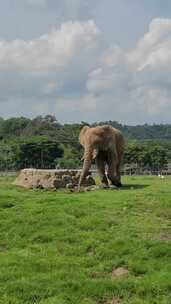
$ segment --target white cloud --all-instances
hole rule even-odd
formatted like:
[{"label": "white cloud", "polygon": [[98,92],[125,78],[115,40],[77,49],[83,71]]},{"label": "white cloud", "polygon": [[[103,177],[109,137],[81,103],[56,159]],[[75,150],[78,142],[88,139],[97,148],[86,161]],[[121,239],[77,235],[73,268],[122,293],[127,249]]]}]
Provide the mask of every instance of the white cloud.
[{"label": "white cloud", "polygon": [[171,57],[169,49],[171,45],[171,19],[161,19],[157,18],[159,19],[155,19],[150,23],[149,27],[149,31],[145,34],[143,38],[140,39],[135,49],[129,55],[129,60],[137,66],[138,65],[139,70],[141,70],[147,66],[164,65],[168,62],[168,59],[170,62]]},{"label": "white cloud", "polygon": [[62,68],[68,64],[73,57],[77,56],[81,53],[87,55],[89,51],[93,49],[96,45],[96,38],[98,34],[98,30],[93,21],[90,20],[85,22],[74,22],[70,21],[65,23],[61,25],[60,29],[54,29],[49,33],[40,37],[40,38],[30,41],[16,40],[11,42],[1,41],[0,44],[0,67],[4,69],[14,69],[23,70],[24,72],[39,73],[47,72],[51,69],[58,69]]},{"label": "white cloud", "polygon": [[118,119],[129,122],[140,122],[169,121],[171,113],[171,82],[170,78],[171,70],[171,19],[154,19],[149,26],[149,31],[140,40],[135,48],[127,52],[122,50],[118,46],[111,47],[102,55],[98,67],[89,74],[89,78],[87,82],[87,87],[90,93],[99,94],[99,111],[102,111],[111,118]]},{"label": "white cloud", "polygon": [[10,42],[0,40],[0,100],[3,101],[3,115],[26,115],[35,115],[47,113],[54,113],[60,121],[77,121],[86,120],[90,121],[105,120],[118,120],[126,123],[165,122],[170,121],[171,111],[171,82],[170,78],[171,70],[171,19],[156,19],[151,22],[148,31],[132,50],[124,50],[114,44],[107,48],[101,45],[102,35],[93,21],[76,22],[66,22],[58,29],[54,29],[49,33],[31,41],[24,41],[18,40]]}]

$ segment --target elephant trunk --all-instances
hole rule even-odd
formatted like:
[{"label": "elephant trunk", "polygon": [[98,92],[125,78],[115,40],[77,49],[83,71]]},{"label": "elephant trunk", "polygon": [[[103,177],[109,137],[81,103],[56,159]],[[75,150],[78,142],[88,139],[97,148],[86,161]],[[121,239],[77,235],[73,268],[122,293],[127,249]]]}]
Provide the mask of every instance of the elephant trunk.
[{"label": "elephant trunk", "polygon": [[85,178],[86,177],[91,166],[91,164],[93,157],[92,149],[88,148],[85,150],[84,157],[84,161],[82,170],[79,181],[78,188],[80,189],[81,186]]}]

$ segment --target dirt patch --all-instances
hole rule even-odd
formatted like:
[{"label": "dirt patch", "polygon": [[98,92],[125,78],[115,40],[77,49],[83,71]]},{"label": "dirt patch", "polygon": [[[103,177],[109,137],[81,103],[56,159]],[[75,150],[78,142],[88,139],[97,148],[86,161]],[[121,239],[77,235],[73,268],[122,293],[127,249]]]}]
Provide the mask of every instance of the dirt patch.
[{"label": "dirt patch", "polygon": [[157,234],[151,238],[154,240],[159,241],[171,241],[171,232],[164,232],[166,233],[161,233]]},{"label": "dirt patch", "polygon": [[97,190],[97,187],[95,186],[81,187],[78,192],[78,188],[76,185],[75,187],[69,188],[67,188],[67,193],[83,193],[92,191]]},{"label": "dirt patch", "polygon": [[7,249],[6,245],[1,244],[0,247],[0,252],[3,252],[7,250]]},{"label": "dirt patch", "polygon": [[2,203],[0,207],[6,209],[15,207],[15,205],[13,203],[9,202],[6,202]]},{"label": "dirt patch", "polygon": [[125,267],[117,267],[119,268],[114,268],[112,272],[112,279],[120,278],[121,277],[128,275],[129,273],[128,269]]},{"label": "dirt patch", "polygon": [[112,301],[108,303],[110,304],[121,304],[121,303],[118,299],[114,298],[111,300]]},{"label": "dirt patch", "polygon": [[97,303],[100,304],[121,304],[120,300],[118,298],[114,297],[112,299],[108,300],[109,299],[104,299],[104,298],[99,300]]}]

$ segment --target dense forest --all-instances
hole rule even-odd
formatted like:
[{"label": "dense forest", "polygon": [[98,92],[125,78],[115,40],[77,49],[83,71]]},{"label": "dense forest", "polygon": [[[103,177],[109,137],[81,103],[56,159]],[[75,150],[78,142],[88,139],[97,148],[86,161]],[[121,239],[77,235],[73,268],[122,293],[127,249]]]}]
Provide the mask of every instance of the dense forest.
[{"label": "dense forest", "polygon": [[[62,124],[58,122],[55,116],[47,115],[45,117],[39,116],[33,119],[23,117],[6,119],[0,118],[0,170],[16,170],[27,167],[44,168],[56,168],[54,167],[70,168],[79,167],[81,164],[81,160],[82,150],[78,142],[78,138],[81,127],[88,123],[84,122],[77,124]],[[109,121],[105,122],[95,123],[91,125],[93,126],[105,124],[109,124],[121,130],[125,136],[126,142],[125,158],[124,159],[125,164],[136,164],[136,166],[154,170],[166,168],[171,159],[171,124],[151,125],[143,125],[133,126],[123,125],[114,121]]]}]

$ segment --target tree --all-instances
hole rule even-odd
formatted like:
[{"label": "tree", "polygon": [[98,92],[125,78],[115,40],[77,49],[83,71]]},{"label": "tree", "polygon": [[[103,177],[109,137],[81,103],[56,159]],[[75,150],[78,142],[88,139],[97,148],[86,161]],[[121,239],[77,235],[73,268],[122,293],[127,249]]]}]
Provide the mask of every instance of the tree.
[{"label": "tree", "polygon": [[19,146],[18,155],[17,153],[16,158],[17,166],[20,168],[32,167],[37,168],[55,168],[55,159],[63,156],[63,150],[56,141],[43,138],[34,138],[36,139],[32,139],[27,142],[21,143]]},{"label": "tree", "polygon": [[128,164],[135,164],[140,168],[145,168],[155,170],[157,170],[165,168],[168,162],[168,150],[164,147],[157,145],[153,143],[147,144],[138,143],[136,142],[128,144],[128,145],[125,152],[124,158],[124,162]]},{"label": "tree", "polygon": [[16,164],[15,161],[15,152],[11,143],[6,143],[3,141],[1,141],[0,146],[0,170],[2,171],[15,169]]},{"label": "tree", "polygon": [[64,154],[62,158],[58,159],[56,159],[56,165],[57,165],[61,168],[67,168],[71,169],[78,168],[81,164],[81,157],[80,150],[72,148],[71,146],[67,144],[68,145],[61,144],[63,145],[61,145],[64,151]]},{"label": "tree", "polygon": [[153,146],[155,147],[150,147],[149,150],[150,158],[149,156],[151,166],[153,169],[154,170],[161,170],[167,166],[168,160],[167,156],[168,152],[164,147],[158,146]]},{"label": "tree", "polygon": [[21,118],[12,118],[5,120],[1,121],[0,126],[0,134],[1,138],[5,138],[17,136],[20,136],[24,128],[30,123],[30,119],[23,117],[19,117]]}]

